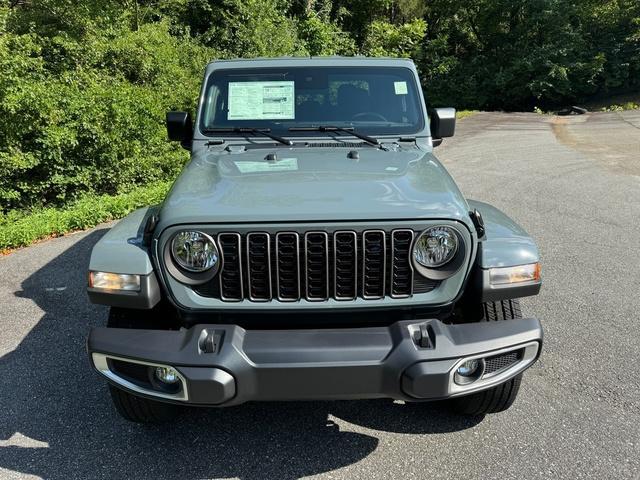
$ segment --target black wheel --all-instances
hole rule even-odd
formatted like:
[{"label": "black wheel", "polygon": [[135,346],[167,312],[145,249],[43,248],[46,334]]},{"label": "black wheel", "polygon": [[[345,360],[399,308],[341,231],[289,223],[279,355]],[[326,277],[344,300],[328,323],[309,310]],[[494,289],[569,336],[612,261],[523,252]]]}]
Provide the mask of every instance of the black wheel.
[{"label": "black wheel", "polygon": [[522,378],[522,373],[504,383],[490,389],[462,397],[456,398],[450,401],[450,405],[453,411],[460,414],[477,416],[482,415],[501,412],[508,409],[512,405],[516,398],[519,390]]},{"label": "black wheel", "polygon": [[522,314],[519,300],[515,299],[510,300],[505,300],[493,302],[487,302],[483,304],[484,321],[498,321],[522,318]]},{"label": "black wheel", "polygon": [[110,307],[107,323],[107,327],[112,328],[143,328],[143,319],[136,316],[137,311],[114,307]]},{"label": "black wheel", "polygon": [[[127,420],[138,423],[155,424],[165,423],[174,419],[182,411],[180,406],[152,400],[134,395],[109,384],[110,394],[114,405],[119,414]],[[167,329],[169,321],[167,315],[163,315],[164,310],[155,309],[151,310],[136,310],[112,307],[109,312],[107,327],[112,328],[157,329]]]},{"label": "black wheel", "polygon": [[128,421],[147,424],[157,424],[166,423],[175,419],[180,412],[180,407],[176,405],[160,402],[133,395],[116,387],[109,385],[110,394],[114,405],[119,414]]},{"label": "black wheel", "polygon": [[[504,383],[490,389],[469,395],[450,400],[450,405],[453,411],[460,414],[471,415],[482,415],[501,412],[507,409],[512,405],[516,398],[519,390],[522,378],[522,373]],[[522,313],[519,301],[515,299],[492,302],[487,302],[482,305],[484,321],[502,321],[522,318]]]},{"label": "black wheel", "polygon": [[157,330],[168,330],[177,329],[179,325],[177,317],[175,313],[175,309],[166,303],[162,302],[150,310],[118,308],[119,307],[111,307],[108,316],[107,327],[114,328],[148,329]]}]

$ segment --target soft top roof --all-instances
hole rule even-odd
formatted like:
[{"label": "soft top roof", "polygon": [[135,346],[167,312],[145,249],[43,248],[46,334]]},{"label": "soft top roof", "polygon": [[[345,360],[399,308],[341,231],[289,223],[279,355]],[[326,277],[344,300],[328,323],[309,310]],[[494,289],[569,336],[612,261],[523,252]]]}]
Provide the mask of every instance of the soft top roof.
[{"label": "soft top roof", "polygon": [[247,59],[237,59],[215,60],[211,62],[207,65],[207,72],[221,68],[246,68],[269,67],[284,67],[313,65],[316,66],[335,66],[348,64],[352,65],[369,66],[399,66],[415,68],[413,60],[405,58],[375,57],[355,56],[348,57],[342,56],[322,56],[300,57],[289,56],[285,57],[263,57]]}]

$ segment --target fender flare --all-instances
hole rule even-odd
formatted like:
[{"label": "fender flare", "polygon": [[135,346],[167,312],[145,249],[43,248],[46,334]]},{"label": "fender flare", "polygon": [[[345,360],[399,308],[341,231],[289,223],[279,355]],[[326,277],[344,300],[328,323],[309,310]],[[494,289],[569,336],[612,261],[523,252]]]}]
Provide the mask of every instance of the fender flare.
[{"label": "fender flare", "polygon": [[88,287],[87,291],[90,301],[93,303],[125,308],[146,309],[152,309],[161,299],[161,293],[159,283],[156,276],[148,247],[145,241],[145,227],[150,216],[156,213],[158,207],[153,206],[138,209],[123,218],[106,233],[93,247],[89,264],[89,271],[98,271],[114,273],[140,275],[141,287],[139,292],[123,291],[112,292]]},{"label": "fender flare", "polygon": [[475,282],[482,302],[494,301],[536,295],[540,292],[541,282],[507,285],[496,287],[489,284],[489,269],[499,267],[507,267],[540,262],[540,256],[536,243],[532,238],[522,227],[500,210],[486,203],[472,200],[467,200],[471,210],[477,209],[481,213],[485,228],[485,235],[478,241],[478,252],[476,257]]}]

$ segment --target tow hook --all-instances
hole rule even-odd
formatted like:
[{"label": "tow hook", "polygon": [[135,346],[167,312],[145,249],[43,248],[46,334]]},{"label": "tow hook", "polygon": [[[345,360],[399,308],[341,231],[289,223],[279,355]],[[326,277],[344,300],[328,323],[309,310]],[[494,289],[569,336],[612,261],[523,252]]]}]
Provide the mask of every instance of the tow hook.
[{"label": "tow hook", "polygon": [[205,329],[201,333],[199,341],[199,348],[202,353],[211,354],[218,353],[221,345],[224,334],[224,331],[209,330]]},{"label": "tow hook", "polygon": [[413,339],[417,346],[421,348],[427,348],[431,349],[435,348],[435,334],[430,324],[426,323],[415,325],[415,329],[413,332]]}]

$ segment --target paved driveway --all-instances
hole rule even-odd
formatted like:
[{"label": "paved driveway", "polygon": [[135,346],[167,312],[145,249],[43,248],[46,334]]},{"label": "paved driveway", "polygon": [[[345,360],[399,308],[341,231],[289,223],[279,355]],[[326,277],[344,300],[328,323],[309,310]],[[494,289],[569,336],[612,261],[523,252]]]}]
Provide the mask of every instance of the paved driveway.
[{"label": "paved driveway", "polygon": [[179,424],[165,427],[138,427],[120,419],[111,406],[104,383],[90,370],[83,345],[89,327],[105,323],[106,309],[88,304],[84,290],[89,251],[106,229],[102,228],[49,241],[0,259],[0,478],[194,478],[293,479],[301,477],[332,478],[497,478],[640,478],[640,111],[558,118],[526,114],[479,114],[460,123],[457,137],[436,150],[467,196],[495,204],[523,224],[538,240],[543,258],[545,285],[541,296],[523,301],[525,313],[539,315],[545,326],[545,346],[541,361],[527,373],[518,401],[510,411],[476,420],[455,417],[434,405],[406,405],[385,401],[252,404],[224,410],[195,410]]}]

